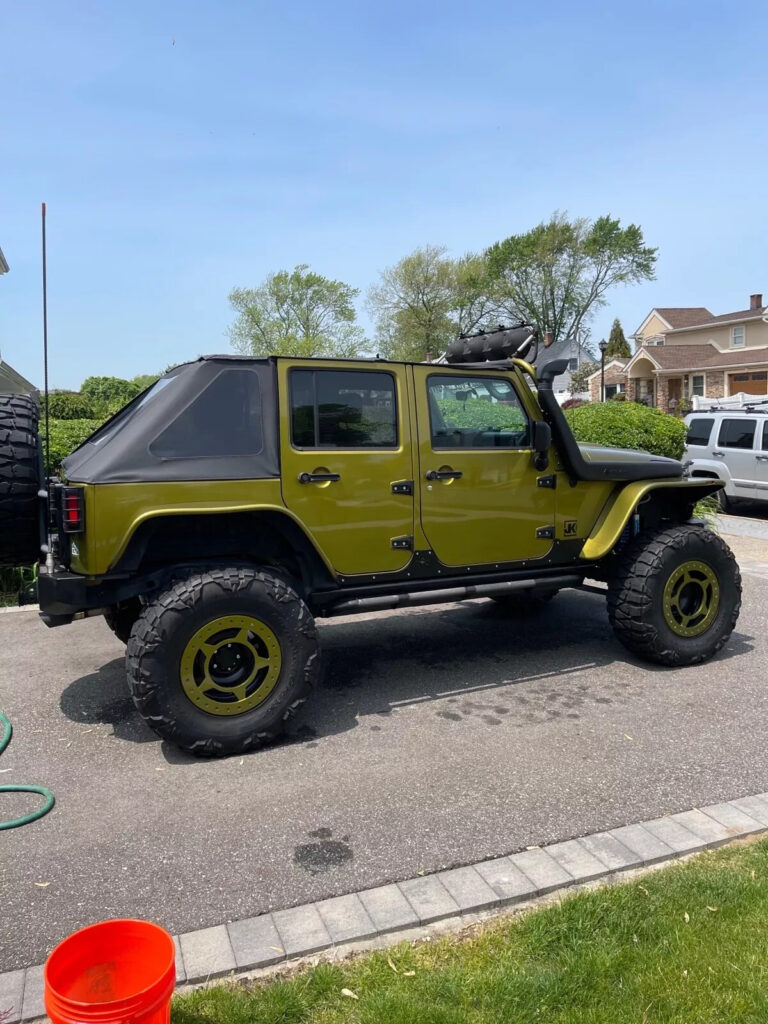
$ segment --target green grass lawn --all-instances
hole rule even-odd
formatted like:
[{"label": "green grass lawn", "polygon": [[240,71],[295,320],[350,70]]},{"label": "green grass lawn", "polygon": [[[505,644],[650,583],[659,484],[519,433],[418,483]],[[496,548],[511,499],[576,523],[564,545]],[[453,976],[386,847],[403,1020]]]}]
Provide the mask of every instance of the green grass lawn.
[{"label": "green grass lawn", "polygon": [[768,841],[714,852],[648,875],[634,882],[571,895],[558,904],[476,928],[467,937],[443,939],[416,947],[404,943],[391,950],[306,970],[285,979],[246,987],[233,982],[174,999],[173,1024],[251,1024],[292,1024],[296,1022],[360,1022],[364,1024],[472,1024],[479,1022],[608,1024],[670,1022],[768,1022]]}]

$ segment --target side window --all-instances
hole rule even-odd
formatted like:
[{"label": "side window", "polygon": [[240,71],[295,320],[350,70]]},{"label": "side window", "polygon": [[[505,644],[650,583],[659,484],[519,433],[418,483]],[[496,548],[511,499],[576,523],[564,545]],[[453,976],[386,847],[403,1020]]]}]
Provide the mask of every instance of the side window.
[{"label": "side window", "polygon": [[397,445],[397,415],[395,381],[391,374],[377,371],[301,370],[290,371],[290,394],[292,443],[299,448],[372,448],[393,447]]},{"label": "side window", "polygon": [[166,459],[257,455],[262,451],[262,424],[259,379],[254,371],[239,368],[222,370],[206,387],[149,445],[149,450],[154,457]]},{"label": "side window", "polygon": [[751,419],[734,419],[723,419],[720,428],[718,443],[721,447],[740,449],[752,449],[754,441],[756,422]]},{"label": "side window", "polygon": [[510,382],[502,379],[431,375],[427,382],[432,447],[436,449],[447,448],[523,448],[530,446],[530,429],[528,419]]},{"label": "side window", "polygon": [[762,450],[768,451],[768,419],[763,423],[762,438]]},{"label": "side window", "polygon": [[697,446],[706,446],[709,442],[712,426],[715,421],[711,418],[694,418],[689,423],[687,437],[687,444]]}]

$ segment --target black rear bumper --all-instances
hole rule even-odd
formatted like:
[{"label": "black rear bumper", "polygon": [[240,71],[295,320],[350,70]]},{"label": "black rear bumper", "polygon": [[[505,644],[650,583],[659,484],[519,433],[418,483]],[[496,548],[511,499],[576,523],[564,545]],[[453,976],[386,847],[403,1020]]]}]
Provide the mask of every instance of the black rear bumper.
[{"label": "black rear bumper", "polygon": [[139,593],[157,585],[155,575],[134,576],[105,576],[94,579],[59,568],[51,574],[41,572],[38,578],[38,598],[41,617],[48,627],[70,623],[75,616],[88,615],[135,596]]}]

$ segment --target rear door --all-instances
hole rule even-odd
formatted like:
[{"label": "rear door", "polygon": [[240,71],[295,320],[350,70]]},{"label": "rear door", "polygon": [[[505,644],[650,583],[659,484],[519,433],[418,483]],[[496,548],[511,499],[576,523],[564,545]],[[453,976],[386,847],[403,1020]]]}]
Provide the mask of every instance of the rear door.
[{"label": "rear door", "polygon": [[452,566],[528,560],[546,556],[553,545],[555,517],[555,490],[537,484],[541,474],[533,465],[531,418],[526,412],[510,376],[502,374],[494,375],[444,367],[414,366],[418,429],[419,477],[422,528],[431,547],[442,562]]},{"label": "rear door", "polygon": [[409,407],[404,367],[394,364],[357,368],[313,360],[311,364],[278,362],[280,399],[281,473],[283,499],[337,571],[345,575],[397,571],[411,560],[414,511],[412,453],[410,439]]},{"label": "rear door", "polygon": [[756,455],[762,453],[755,450],[758,439],[757,420],[754,416],[735,415],[731,417],[723,417],[720,423],[715,447],[712,453],[715,461],[722,462],[726,465],[731,477],[735,497],[750,498],[757,497],[756,479],[758,467],[761,463],[756,460]]}]

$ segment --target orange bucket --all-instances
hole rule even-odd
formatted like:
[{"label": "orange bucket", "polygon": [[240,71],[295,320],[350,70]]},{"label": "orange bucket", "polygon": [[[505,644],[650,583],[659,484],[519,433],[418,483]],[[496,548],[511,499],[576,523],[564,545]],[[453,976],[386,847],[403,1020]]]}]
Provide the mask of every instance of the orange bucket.
[{"label": "orange bucket", "polygon": [[175,984],[175,949],[172,937],[162,928],[152,923],[134,920],[111,920],[88,927],[73,934],[59,944],[49,956],[44,969],[44,989],[45,1009],[53,1024],[166,1024],[170,1021],[170,1003]]}]

